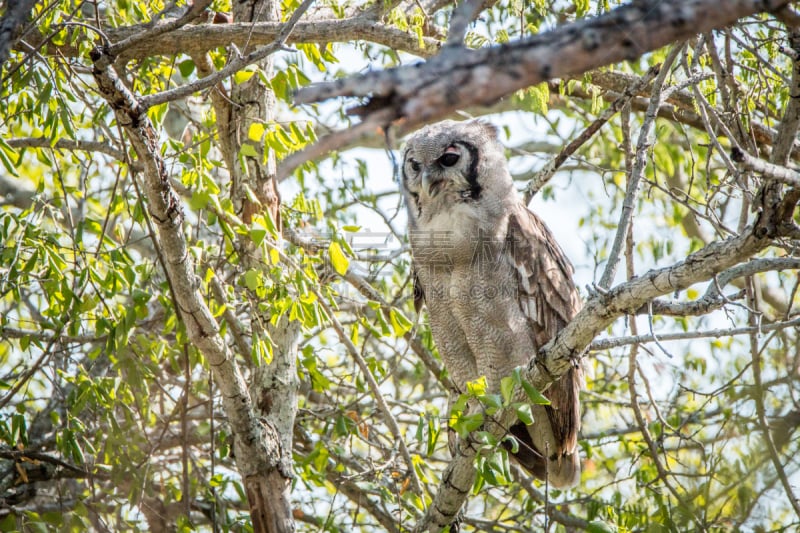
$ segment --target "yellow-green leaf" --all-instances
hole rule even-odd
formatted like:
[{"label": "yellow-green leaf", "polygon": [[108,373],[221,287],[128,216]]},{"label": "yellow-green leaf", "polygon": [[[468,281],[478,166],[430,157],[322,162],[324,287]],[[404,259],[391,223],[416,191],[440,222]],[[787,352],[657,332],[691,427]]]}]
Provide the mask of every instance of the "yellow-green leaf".
[{"label": "yellow-green leaf", "polygon": [[349,265],[349,260],[345,255],[340,245],[334,241],[329,245],[329,254],[332,265],[337,273],[343,276],[347,272]]},{"label": "yellow-green leaf", "polygon": [[242,70],[234,73],[234,80],[236,84],[242,84],[246,82],[255,74],[255,70]]},{"label": "yellow-green leaf", "polygon": [[262,138],[266,129],[265,125],[261,123],[254,123],[250,125],[248,132],[248,138],[253,141],[260,141]]},{"label": "yellow-green leaf", "polygon": [[411,330],[413,326],[413,323],[399,311],[393,308],[390,312],[390,321],[392,325],[394,331],[397,336],[400,336]]}]

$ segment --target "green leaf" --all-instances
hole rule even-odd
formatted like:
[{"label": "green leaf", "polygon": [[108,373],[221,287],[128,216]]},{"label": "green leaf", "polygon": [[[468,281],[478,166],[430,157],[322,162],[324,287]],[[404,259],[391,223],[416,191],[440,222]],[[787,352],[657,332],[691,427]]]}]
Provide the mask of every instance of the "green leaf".
[{"label": "green leaf", "polygon": [[250,228],[249,235],[251,240],[256,247],[260,246],[264,239],[268,233],[267,229],[263,227],[255,226]]},{"label": "green leaf", "polygon": [[194,60],[188,59],[179,63],[178,66],[179,71],[184,78],[188,78],[192,73],[195,69],[195,65]]},{"label": "green leaf", "polygon": [[500,395],[494,394],[486,394],[479,396],[479,399],[483,405],[487,408],[487,413],[492,414],[496,412],[502,408],[502,400]]},{"label": "green leaf", "polygon": [[451,426],[458,432],[460,436],[464,437],[471,432],[476,430],[482,426],[484,418],[482,413],[474,413],[474,414],[459,416]]},{"label": "green leaf", "polygon": [[8,153],[14,154],[15,152],[0,136],[0,162],[11,175],[17,177],[16,167],[11,160],[8,155]]},{"label": "green leaf", "polygon": [[242,143],[240,150],[240,154],[243,156],[254,157],[258,157],[259,155],[256,149],[252,144],[246,143]]},{"label": "green leaf", "polygon": [[526,394],[532,403],[542,405],[549,405],[550,401],[538,391],[535,387],[522,377],[522,369],[518,367],[513,370],[512,378],[516,384],[521,385]]},{"label": "green leaf", "polygon": [[607,523],[599,520],[594,520],[589,523],[586,530],[589,533],[617,533],[618,529]]},{"label": "green leaf", "polygon": [[251,269],[244,273],[243,277],[244,283],[247,288],[252,291],[256,291],[261,285],[262,274],[259,270],[255,269]]},{"label": "green leaf", "polygon": [[507,376],[501,379],[500,388],[501,395],[504,401],[504,405],[508,405],[511,401],[515,385],[514,377]]},{"label": "green leaf", "polygon": [[550,401],[538,391],[535,387],[525,380],[521,380],[521,384],[531,402],[535,404],[544,405],[550,405]]},{"label": "green leaf", "polygon": [[516,407],[516,414],[520,421],[527,425],[533,424],[534,420],[530,405],[526,403],[520,404]]}]

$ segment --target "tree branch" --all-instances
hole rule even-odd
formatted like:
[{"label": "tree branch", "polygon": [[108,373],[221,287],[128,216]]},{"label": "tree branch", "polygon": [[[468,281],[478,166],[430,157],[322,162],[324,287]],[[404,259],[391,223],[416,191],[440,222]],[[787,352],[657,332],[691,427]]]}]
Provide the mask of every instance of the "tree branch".
[{"label": "tree branch", "polygon": [[800,318],[757,326],[752,326],[733,328],[726,328],[689,332],[665,333],[656,336],[648,334],[627,336],[605,339],[600,339],[591,343],[588,349],[590,351],[602,351],[623,346],[661,341],[686,340],[727,337],[782,330],[790,328],[800,327]]},{"label": "tree branch", "polygon": [[731,151],[731,159],[743,168],[757,173],[768,179],[773,180],[796,187],[800,185],[800,172],[782,166],[767,162],[753,156],[738,148],[734,147]]},{"label": "tree branch", "polygon": [[5,64],[9,56],[9,52],[19,33],[19,29],[30,14],[36,4],[36,0],[17,0],[12,3],[7,1],[5,5],[6,10],[0,22],[0,67]]},{"label": "tree branch", "polygon": [[[634,58],[672,42],[733,23],[740,18],[762,11],[774,11],[788,4],[788,0],[759,1],[755,0],[644,0],[625,5],[596,18],[581,20],[518,42],[475,50],[449,46],[425,63],[365,74],[301,89],[296,96],[297,103],[310,103],[343,96],[370,97],[369,102],[355,111],[367,120],[374,116],[381,116],[379,126],[396,128],[398,134],[409,131],[422,124],[442,117],[458,109],[472,105],[489,105],[518,90],[553,78],[574,76],[603,65]],[[288,175],[299,163],[292,167],[286,164],[279,166],[279,178]],[[327,141],[335,150],[337,142]]]},{"label": "tree branch", "polygon": [[[123,61],[157,56],[196,55],[204,54],[213,49],[233,44],[238,47],[267,45],[273,43],[285,25],[280,22],[260,22],[254,23],[237,22],[229,24],[209,24],[187,25],[145,41],[132,44],[121,52],[119,58]],[[437,40],[427,37],[420,39],[415,35],[362,16],[344,19],[320,20],[298,23],[287,43],[314,43],[325,44],[335,42],[369,41],[393,49],[425,57],[435,54],[441,45]],[[124,41],[151,28],[148,24],[106,29],[105,34],[112,43]],[[66,57],[76,57],[80,54],[78,48],[70,45],[58,46],[48,45],[43,36],[39,35],[27,41],[34,48],[48,46],[48,52]],[[157,28],[168,21],[159,21],[153,28]]]}]

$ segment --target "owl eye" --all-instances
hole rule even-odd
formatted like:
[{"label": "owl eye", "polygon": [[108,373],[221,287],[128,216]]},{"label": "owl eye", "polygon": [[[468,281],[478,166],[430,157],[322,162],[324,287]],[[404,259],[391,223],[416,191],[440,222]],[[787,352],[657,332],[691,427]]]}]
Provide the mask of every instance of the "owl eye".
[{"label": "owl eye", "polygon": [[457,153],[451,152],[447,152],[438,159],[438,162],[444,167],[451,167],[455,165],[459,160],[461,156]]},{"label": "owl eye", "polygon": [[411,159],[410,162],[411,169],[415,172],[419,172],[421,168],[421,164],[418,161]]}]

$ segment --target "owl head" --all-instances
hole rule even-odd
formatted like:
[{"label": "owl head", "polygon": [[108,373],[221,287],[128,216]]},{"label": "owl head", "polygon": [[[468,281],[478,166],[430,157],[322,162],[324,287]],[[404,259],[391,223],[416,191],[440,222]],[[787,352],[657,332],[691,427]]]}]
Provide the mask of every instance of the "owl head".
[{"label": "owl head", "polygon": [[489,123],[478,121],[460,122],[448,120],[424,127],[410,137],[403,152],[402,182],[412,224],[418,220],[461,204],[491,203],[500,200],[513,191],[513,184],[507,168],[503,147],[498,140],[497,128]]}]

